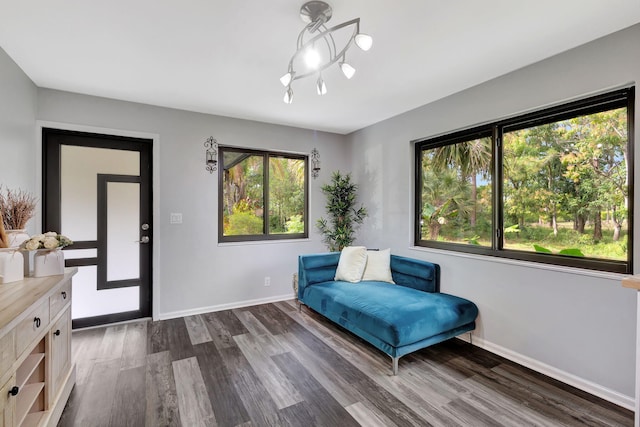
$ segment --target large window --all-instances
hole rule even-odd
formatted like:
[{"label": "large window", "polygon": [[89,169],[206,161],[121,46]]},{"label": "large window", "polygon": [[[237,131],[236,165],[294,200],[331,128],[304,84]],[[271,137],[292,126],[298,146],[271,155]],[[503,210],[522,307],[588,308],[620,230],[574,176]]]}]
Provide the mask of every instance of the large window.
[{"label": "large window", "polygon": [[308,236],[307,156],[225,147],[220,147],[219,157],[221,161],[219,172],[219,241],[225,242],[304,238]]},{"label": "large window", "polygon": [[632,192],[633,163],[632,142],[634,89],[630,88],[440,137],[416,142],[416,187],[415,241],[416,245],[584,268],[624,273],[632,273]]}]

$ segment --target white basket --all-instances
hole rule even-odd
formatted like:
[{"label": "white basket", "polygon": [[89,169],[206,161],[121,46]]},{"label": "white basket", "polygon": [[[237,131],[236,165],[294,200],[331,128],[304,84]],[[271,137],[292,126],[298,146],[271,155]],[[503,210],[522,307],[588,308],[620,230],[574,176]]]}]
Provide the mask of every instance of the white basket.
[{"label": "white basket", "polygon": [[34,277],[40,277],[64,274],[64,255],[61,249],[54,249],[52,250],[37,250],[34,255],[33,262],[34,265],[33,272]]},{"label": "white basket", "polygon": [[9,250],[5,249],[0,252],[0,284],[8,283],[23,280],[24,277],[23,272],[23,254],[16,250]]}]

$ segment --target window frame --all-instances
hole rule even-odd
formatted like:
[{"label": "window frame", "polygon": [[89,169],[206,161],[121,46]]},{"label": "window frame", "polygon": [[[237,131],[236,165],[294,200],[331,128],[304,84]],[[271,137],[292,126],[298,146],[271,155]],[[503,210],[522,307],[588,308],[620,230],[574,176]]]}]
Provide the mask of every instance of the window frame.
[{"label": "window frame", "polygon": [[[623,89],[500,120],[464,130],[432,138],[424,138],[412,141],[414,149],[414,246],[447,250],[562,266],[627,274],[633,273],[634,190],[634,118],[635,86]],[[502,141],[504,133],[577,117],[627,107],[627,126],[628,130],[627,149],[628,198],[629,204],[627,219],[628,226],[627,239],[627,260],[623,261],[540,253],[504,248],[503,241],[504,220],[503,215],[503,150]],[[491,166],[492,242],[490,247],[422,239],[421,231],[422,189],[422,155],[423,151],[488,136],[492,137],[492,157]]]},{"label": "window frame", "polygon": [[[218,157],[219,161],[218,176],[218,243],[271,241],[302,239],[308,238],[309,232],[309,156],[305,154],[266,150],[229,146],[218,146]],[[224,152],[233,152],[247,154],[251,156],[261,156],[263,159],[263,230],[262,234],[248,235],[240,235],[224,236],[224,172],[225,168],[224,161]],[[270,158],[283,158],[304,161],[305,172],[304,173],[304,210],[303,214],[304,222],[304,233],[289,233],[271,234],[269,230],[269,177],[270,171],[269,162]]]}]

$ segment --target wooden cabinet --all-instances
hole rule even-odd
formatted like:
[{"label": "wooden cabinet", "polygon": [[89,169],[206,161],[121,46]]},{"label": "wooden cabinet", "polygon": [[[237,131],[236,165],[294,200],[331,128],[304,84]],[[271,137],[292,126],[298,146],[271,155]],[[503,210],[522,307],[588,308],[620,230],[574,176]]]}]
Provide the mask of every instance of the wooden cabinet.
[{"label": "wooden cabinet", "polygon": [[77,268],[67,268],[64,275],[24,279],[23,281],[0,285],[0,385],[0,427],[55,426],[58,422],[75,381],[75,368],[71,361],[71,278],[77,272]]},{"label": "wooden cabinet", "polygon": [[9,427],[14,425],[15,411],[15,400],[11,393],[15,383],[15,377],[11,377],[4,386],[0,387],[0,427]]},{"label": "wooden cabinet", "polygon": [[69,369],[71,361],[71,311],[68,307],[64,313],[54,325],[51,329],[51,384],[49,398],[53,400],[58,394],[62,385],[64,385],[64,380]]}]

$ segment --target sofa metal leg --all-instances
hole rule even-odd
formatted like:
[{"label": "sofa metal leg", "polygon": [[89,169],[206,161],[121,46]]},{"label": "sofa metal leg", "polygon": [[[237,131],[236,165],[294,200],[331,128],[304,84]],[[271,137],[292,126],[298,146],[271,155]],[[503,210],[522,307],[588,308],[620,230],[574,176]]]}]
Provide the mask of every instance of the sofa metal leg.
[{"label": "sofa metal leg", "polygon": [[472,332],[469,332],[469,342],[472,346],[473,344],[473,343],[472,336],[473,338]]},{"label": "sofa metal leg", "polygon": [[396,376],[398,373],[398,365],[399,357],[392,357],[392,371],[394,376]]}]

